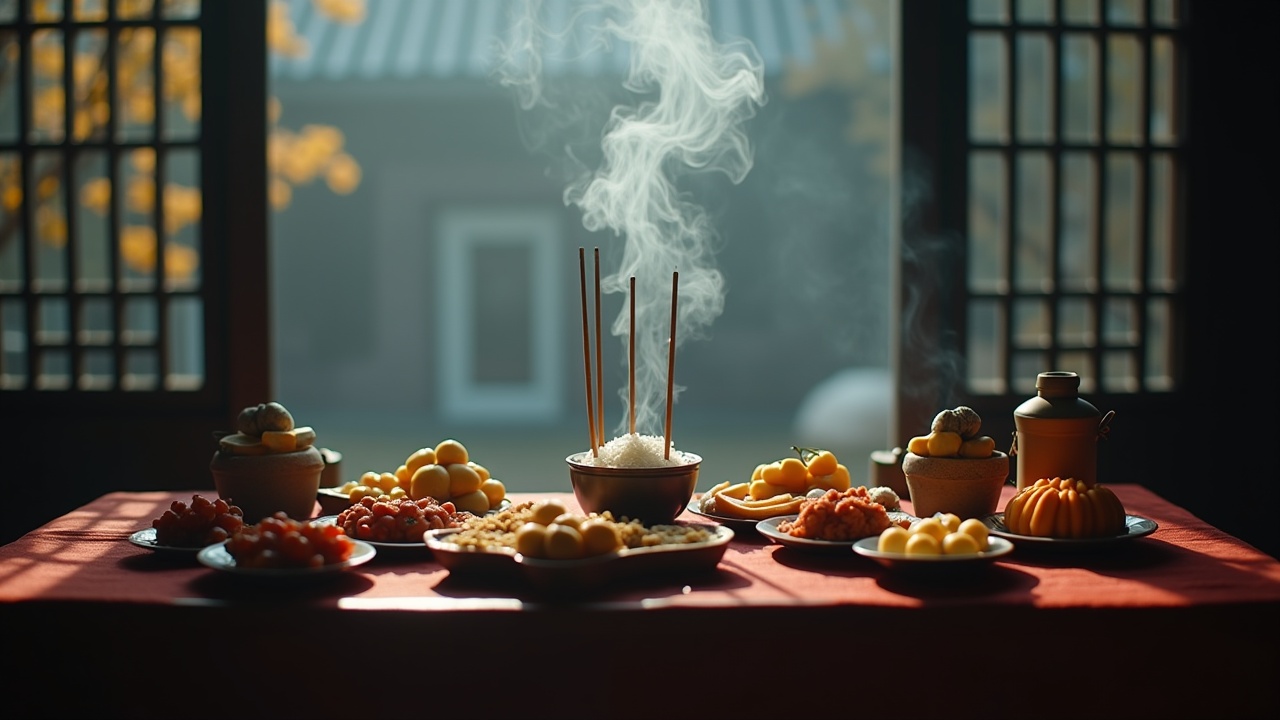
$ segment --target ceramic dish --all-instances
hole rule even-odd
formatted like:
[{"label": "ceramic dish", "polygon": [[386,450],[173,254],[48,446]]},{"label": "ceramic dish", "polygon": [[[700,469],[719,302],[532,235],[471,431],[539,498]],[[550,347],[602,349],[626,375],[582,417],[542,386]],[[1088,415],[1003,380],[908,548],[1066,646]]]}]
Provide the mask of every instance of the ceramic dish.
[{"label": "ceramic dish", "polygon": [[341,492],[336,488],[320,488],[317,492],[317,499],[323,513],[327,515],[335,515],[343,510],[350,505],[350,501],[348,493]]},{"label": "ceramic dish", "polygon": [[686,509],[691,513],[697,516],[720,524],[741,532],[755,532],[759,520],[738,518],[730,516],[721,515],[711,512],[706,512],[701,509],[700,498],[695,497],[688,504]]},{"label": "ceramic dish", "polygon": [[193,555],[200,551],[202,547],[187,547],[164,545],[157,542],[157,532],[155,528],[148,528],[134,532],[129,536],[129,541],[136,546],[159,552],[176,554]]},{"label": "ceramic dish", "polygon": [[756,526],[757,531],[774,543],[796,550],[815,553],[847,553],[854,544],[854,540],[839,541],[819,540],[796,537],[780,530],[779,526],[782,522],[796,519],[799,515],[792,514],[759,521]]},{"label": "ceramic dish", "polygon": [[[382,555],[415,555],[430,556],[430,551],[422,540],[401,542],[382,542],[370,540],[362,540],[373,547]],[[331,525],[337,523],[337,515],[330,515],[317,518],[314,522],[321,524]]]},{"label": "ceramic dish", "polygon": [[911,555],[900,553],[882,552],[877,549],[879,536],[863,538],[853,544],[853,551],[857,554],[871,559],[892,571],[919,573],[946,573],[973,570],[1013,551],[1014,545],[1009,540],[999,537],[988,537],[988,550],[974,554],[952,555]]},{"label": "ceramic dish", "polygon": [[328,564],[313,568],[251,568],[239,567],[226,548],[226,542],[206,547],[197,553],[197,559],[203,564],[213,569],[242,576],[274,580],[281,579],[301,579],[338,573],[363,564],[373,559],[377,552],[373,546],[362,541],[353,540],[354,548],[350,557],[345,562]]},{"label": "ceramic dish", "polygon": [[1097,538],[1050,538],[1010,533],[1004,523],[1004,513],[999,511],[983,519],[991,535],[1000,537],[1014,541],[1019,547],[1052,550],[1088,550],[1106,548],[1121,542],[1144,537],[1153,533],[1158,529],[1157,523],[1148,519],[1132,515],[1126,515],[1125,520],[1126,525],[1125,532],[1117,535]]},{"label": "ceramic dish", "polygon": [[[854,544],[854,540],[840,541],[818,540],[796,537],[777,529],[782,522],[796,519],[798,515],[794,514],[761,520],[756,523],[756,530],[774,543],[797,550],[820,553],[845,553]],[[890,521],[894,524],[905,528],[918,519],[904,511],[887,511]]]},{"label": "ceramic dish", "polygon": [[[322,488],[317,491],[317,499],[324,515],[337,515],[351,505],[348,494],[340,491],[336,488]],[[511,503],[510,498],[504,498],[498,506],[488,511],[489,515],[510,507]]]},{"label": "ceramic dish", "polygon": [[[784,515],[762,521],[755,519],[746,519],[706,512],[701,509],[699,498],[694,498],[688,503],[687,510],[692,514],[730,527],[740,532],[751,531],[758,531],[761,522],[780,521],[788,518],[795,519],[797,514]],[[918,518],[899,510],[891,510],[886,512],[892,522],[905,527]],[[850,543],[838,543],[843,547],[847,547]]]},{"label": "ceramic dish", "polygon": [[540,589],[560,593],[575,593],[597,589],[611,583],[642,578],[675,578],[683,581],[716,568],[735,532],[728,527],[703,525],[711,532],[711,538],[704,542],[625,549],[597,557],[569,560],[538,559],[526,557],[509,548],[476,551],[464,549],[447,539],[458,529],[431,530],[425,535],[425,542],[439,562],[452,573],[475,579],[523,580]]}]

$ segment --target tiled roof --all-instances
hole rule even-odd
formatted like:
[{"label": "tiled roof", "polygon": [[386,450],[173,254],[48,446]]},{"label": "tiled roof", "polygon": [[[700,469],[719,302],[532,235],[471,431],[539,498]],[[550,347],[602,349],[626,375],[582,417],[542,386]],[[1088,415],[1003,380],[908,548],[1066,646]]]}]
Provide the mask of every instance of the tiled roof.
[{"label": "tiled roof", "polygon": [[[307,41],[310,51],[302,58],[271,57],[271,77],[277,81],[302,81],[488,77],[496,57],[495,45],[508,31],[508,12],[517,0],[368,0],[364,21],[354,24],[337,23],[315,11],[310,0],[287,0],[297,33]],[[750,39],[763,61],[766,74],[779,74],[787,62],[809,63],[814,59],[814,44],[822,37],[837,41],[847,29],[843,21],[849,15],[860,28],[858,14],[865,11],[858,0],[706,0],[714,36],[722,42],[736,38]],[[625,43],[615,43],[609,50],[572,51],[563,46],[544,50],[544,68],[547,73],[595,75],[626,72],[628,57]],[[550,27],[565,27],[578,0],[543,0],[542,15]],[[868,52],[886,52],[869,45]],[[581,20],[574,27],[585,27]]]}]

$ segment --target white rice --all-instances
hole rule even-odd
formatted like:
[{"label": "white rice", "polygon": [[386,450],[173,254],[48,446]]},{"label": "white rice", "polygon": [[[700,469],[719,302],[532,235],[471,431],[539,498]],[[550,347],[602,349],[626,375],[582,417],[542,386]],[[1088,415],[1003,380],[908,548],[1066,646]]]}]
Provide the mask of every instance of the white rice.
[{"label": "white rice", "polygon": [[637,434],[625,434],[610,441],[598,448],[597,457],[592,457],[590,452],[584,453],[581,459],[582,464],[600,467],[623,468],[637,468],[668,467],[688,464],[689,460],[685,455],[672,447],[668,458],[664,458],[664,438],[657,436]]}]

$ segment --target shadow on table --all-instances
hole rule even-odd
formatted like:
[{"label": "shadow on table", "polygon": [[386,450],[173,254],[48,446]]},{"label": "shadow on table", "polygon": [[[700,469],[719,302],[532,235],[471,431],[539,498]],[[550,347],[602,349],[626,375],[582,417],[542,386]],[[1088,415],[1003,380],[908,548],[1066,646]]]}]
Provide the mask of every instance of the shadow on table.
[{"label": "shadow on table", "polygon": [[321,603],[366,592],[376,585],[373,580],[358,572],[339,572],[309,576],[291,576],[287,577],[234,575],[229,573],[211,571],[192,580],[189,585],[195,596],[229,602],[257,604],[270,604],[285,600],[301,600],[313,603]]},{"label": "shadow on table", "polygon": [[669,599],[697,591],[726,591],[750,587],[750,580],[723,566],[691,574],[671,573],[658,573],[613,579],[608,583],[590,586],[570,585],[562,587],[538,586],[517,575],[478,576],[473,574],[449,574],[432,588],[438,595],[459,599],[486,598],[510,598],[529,603],[564,603],[633,602]]},{"label": "shadow on table", "polygon": [[883,590],[924,600],[959,601],[974,598],[985,598],[994,595],[1028,595],[1040,582],[1036,576],[1018,569],[997,564],[974,568],[972,572],[940,575],[883,573],[876,581]]},{"label": "shadow on table", "polygon": [[1001,594],[1027,594],[1040,583],[1034,575],[1000,563],[980,565],[943,565],[923,566],[912,571],[889,570],[849,551],[816,553],[780,547],[773,551],[773,560],[792,569],[831,576],[850,578],[863,577],[874,579],[877,585],[889,592],[925,599],[931,598],[952,600]]}]

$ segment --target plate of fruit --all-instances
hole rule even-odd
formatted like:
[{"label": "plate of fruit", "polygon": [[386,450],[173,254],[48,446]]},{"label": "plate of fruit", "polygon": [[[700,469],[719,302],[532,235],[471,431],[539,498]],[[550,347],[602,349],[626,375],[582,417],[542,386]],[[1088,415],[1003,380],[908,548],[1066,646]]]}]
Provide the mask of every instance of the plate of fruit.
[{"label": "plate of fruit", "polygon": [[[749,480],[741,482],[723,481],[691,500],[687,508],[691,513],[740,530],[759,530],[761,521],[797,515],[807,498],[821,498],[828,490],[845,491],[851,487],[851,474],[833,452],[824,449],[792,446],[795,456],[788,456],[756,466]],[[887,488],[876,488],[876,492],[884,493],[877,500],[882,502],[887,510],[898,510],[898,497]]]},{"label": "plate of fruit", "polygon": [[246,526],[223,542],[200,549],[196,557],[200,563],[212,569],[236,575],[268,579],[295,579],[340,572],[363,564],[373,559],[378,552],[372,545],[349,537],[335,524],[292,519],[280,512],[253,524]]},{"label": "plate of fruit", "polygon": [[1003,512],[994,513],[983,519],[990,534],[1015,541],[1019,546],[1058,550],[1084,550],[1105,547],[1118,542],[1140,538],[1154,533],[1159,527],[1154,521],[1127,513],[1122,503],[1110,488],[1101,483],[1091,485],[1072,479],[1053,478],[1039,480],[1021,490],[1008,501]]},{"label": "plate of fruit", "polygon": [[317,498],[325,514],[335,515],[365,497],[411,498],[415,500],[430,498],[439,503],[450,501],[459,510],[481,515],[509,505],[504,484],[492,475],[486,467],[475,462],[466,447],[455,439],[445,439],[431,447],[422,447],[413,452],[393,471],[366,471],[357,480],[344,483],[337,487],[318,489]]},{"label": "plate of fruit", "polygon": [[152,526],[130,534],[129,541],[136,546],[159,552],[183,554],[195,554],[205,547],[225,541],[244,526],[243,514],[238,506],[230,505],[220,498],[212,501],[196,493],[190,504],[175,500],[162,515],[152,521]]},{"label": "plate of fruit", "polygon": [[1007,539],[990,535],[986,524],[981,519],[971,518],[962,521],[955,514],[937,514],[917,521],[908,528],[890,527],[876,536],[862,539],[853,544],[853,551],[876,562],[890,570],[914,572],[946,572],[970,569],[974,566],[988,563],[1013,551],[1014,545]]},{"label": "plate of fruit", "polygon": [[449,500],[439,504],[431,498],[415,500],[404,497],[393,499],[384,496],[377,499],[367,496],[336,514],[318,518],[315,522],[340,527],[348,537],[365,542],[381,551],[391,552],[402,551],[426,554],[429,550],[424,542],[424,535],[428,530],[460,528],[467,518],[476,517],[471,513],[457,510]]}]

